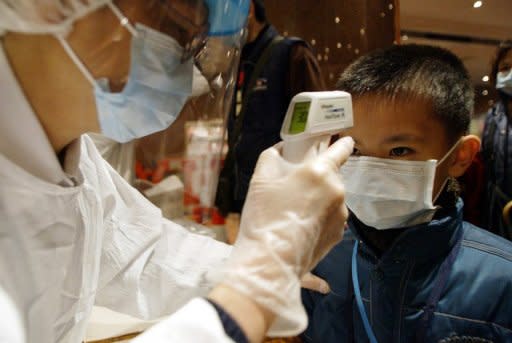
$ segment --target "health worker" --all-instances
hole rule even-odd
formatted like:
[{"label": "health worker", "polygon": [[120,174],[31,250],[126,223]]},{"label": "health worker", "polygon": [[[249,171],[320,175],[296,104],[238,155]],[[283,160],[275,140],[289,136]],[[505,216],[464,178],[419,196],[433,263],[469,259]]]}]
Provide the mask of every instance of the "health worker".
[{"label": "health worker", "polygon": [[[300,164],[292,165],[282,159],[279,146],[266,150],[257,166],[242,217],[240,237],[233,248],[209,238],[193,234],[163,217],[160,212],[108,165],[86,133],[96,132],[119,142],[125,142],[166,128],[172,123],[191,94],[195,66],[210,83],[216,66],[207,61],[225,61],[213,58],[216,51],[227,51],[242,44],[249,0],[118,0],[0,0],[0,285],[0,342],[82,342],[92,306],[99,305],[146,320],[175,313],[139,338],[139,342],[206,342],[259,341],[268,329],[271,335],[293,335],[304,329],[307,321],[300,299],[300,280],[342,236],[340,225],[347,217],[343,187],[337,171],[352,150],[352,139],[341,140],[326,151]],[[209,52],[207,41],[214,37],[216,48]],[[215,80],[218,88],[229,80]],[[248,319],[247,310],[255,314]]]}]

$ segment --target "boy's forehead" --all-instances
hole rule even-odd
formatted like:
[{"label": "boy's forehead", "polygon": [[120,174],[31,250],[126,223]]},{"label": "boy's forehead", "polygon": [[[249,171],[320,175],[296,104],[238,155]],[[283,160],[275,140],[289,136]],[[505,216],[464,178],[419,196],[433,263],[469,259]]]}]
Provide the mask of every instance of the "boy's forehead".
[{"label": "boy's forehead", "polygon": [[[343,132],[364,135],[364,137],[353,137],[357,139],[377,138],[377,136],[416,137],[428,136],[431,134],[440,135],[444,135],[443,124],[435,114],[432,107],[429,102],[421,99],[391,99],[380,96],[367,96],[353,99],[354,123],[354,127]],[[437,132],[428,132],[435,129]]]},{"label": "boy's forehead", "polygon": [[378,123],[382,125],[386,124],[392,126],[409,122],[413,123],[419,120],[425,121],[438,119],[435,114],[432,107],[429,102],[422,99],[408,98],[410,99],[395,98],[393,99],[382,96],[367,96],[353,99],[354,117],[354,125],[373,126]]}]

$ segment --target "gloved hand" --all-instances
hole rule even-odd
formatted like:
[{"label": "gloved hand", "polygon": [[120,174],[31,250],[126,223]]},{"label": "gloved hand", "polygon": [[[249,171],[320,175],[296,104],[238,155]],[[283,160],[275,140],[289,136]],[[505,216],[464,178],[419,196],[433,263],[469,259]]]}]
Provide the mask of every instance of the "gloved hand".
[{"label": "gloved hand", "polygon": [[344,187],[340,179],[339,168],[352,152],[354,142],[349,136],[337,141],[325,151],[299,164],[291,164],[281,157],[278,145],[265,151],[261,154],[251,181],[248,194],[241,219],[240,231],[232,253],[220,276],[222,283],[249,297],[258,304],[276,315],[276,319],[270,329],[269,336],[293,336],[304,330],[307,325],[307,317],[301,301],[300,288],[300,278],[313,268],[335,244],[341,240],[348,211],[344,203]]}]

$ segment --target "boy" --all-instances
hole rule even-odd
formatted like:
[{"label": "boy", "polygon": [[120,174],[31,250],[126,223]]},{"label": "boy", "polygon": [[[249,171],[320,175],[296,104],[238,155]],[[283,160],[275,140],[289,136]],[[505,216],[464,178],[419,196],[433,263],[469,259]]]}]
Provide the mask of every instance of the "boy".
[{"label": "boy", "polygon": [[316,268],[314,273],[329,282],[332,292],[325,296],[303,290],[303,298],[310,320],[309,326],[302,337],[308,342],[512,342],[512,243],[462,221],[462,201],[458,198],[455,178],[463,174],[479,149],[480,143],[478,137],[466,135],[473,109],[473,92],[468,74],[460,60],[445,49],[427,46],[404,45],[374,52],[355,61],[341,76],[337,87],[352,94],[355,126],[341,133],[353,137],[355,144],[353,156],[340,169],[346,189],[346,202],[351,213],[348,223],[350,231]]}]

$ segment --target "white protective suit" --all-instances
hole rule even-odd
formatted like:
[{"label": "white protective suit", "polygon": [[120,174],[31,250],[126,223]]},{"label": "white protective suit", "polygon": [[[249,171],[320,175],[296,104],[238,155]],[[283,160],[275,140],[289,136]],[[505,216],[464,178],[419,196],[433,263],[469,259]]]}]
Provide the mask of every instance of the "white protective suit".
[{"label": "white protective suit", "polygon": [[[103,160],[89,137],[83,136],[68,146],[61,166],[40,124],[23,94],[12,72],[0,44],[0,219],[0,286],[15,305],[23,320],[27,342],[82,342],[87,319],[94,304],[104,306],[119,312],[146,319],[161,316],[175,311],[193,297],[205,294],[210,287],[206,279],[207,272],[219,268],[231,251],[230,247],[212,239],[190,233],[181,227],[163,218],[160,211],[134,189]],[[5,317],[4,309],[0,308],[0,332],[11,327],[16,318]],[[214,330],[213,337],[218,334],[217,327],[204,323],[208,330]],[[212,310],[211,306],[199,299],[199,306]]]},{"label": "white protective suit", "polygon": [[25,342],[23,326],[21,317],[14,304],[10,298],[2,288],[0,288],[0,310],[2,314],[2,319],[0,322],[0,342],[7,343],[11,343]]},{"label": "white protective suit", "polygon": [[119,175],[123,177],[128,183],[132,184],[135,180],[135,150],[136,140],[125,143],[119,143],[101,134],[91,133],[89,136],[95,144],[97,149],[102,157],[117,171]]}]

